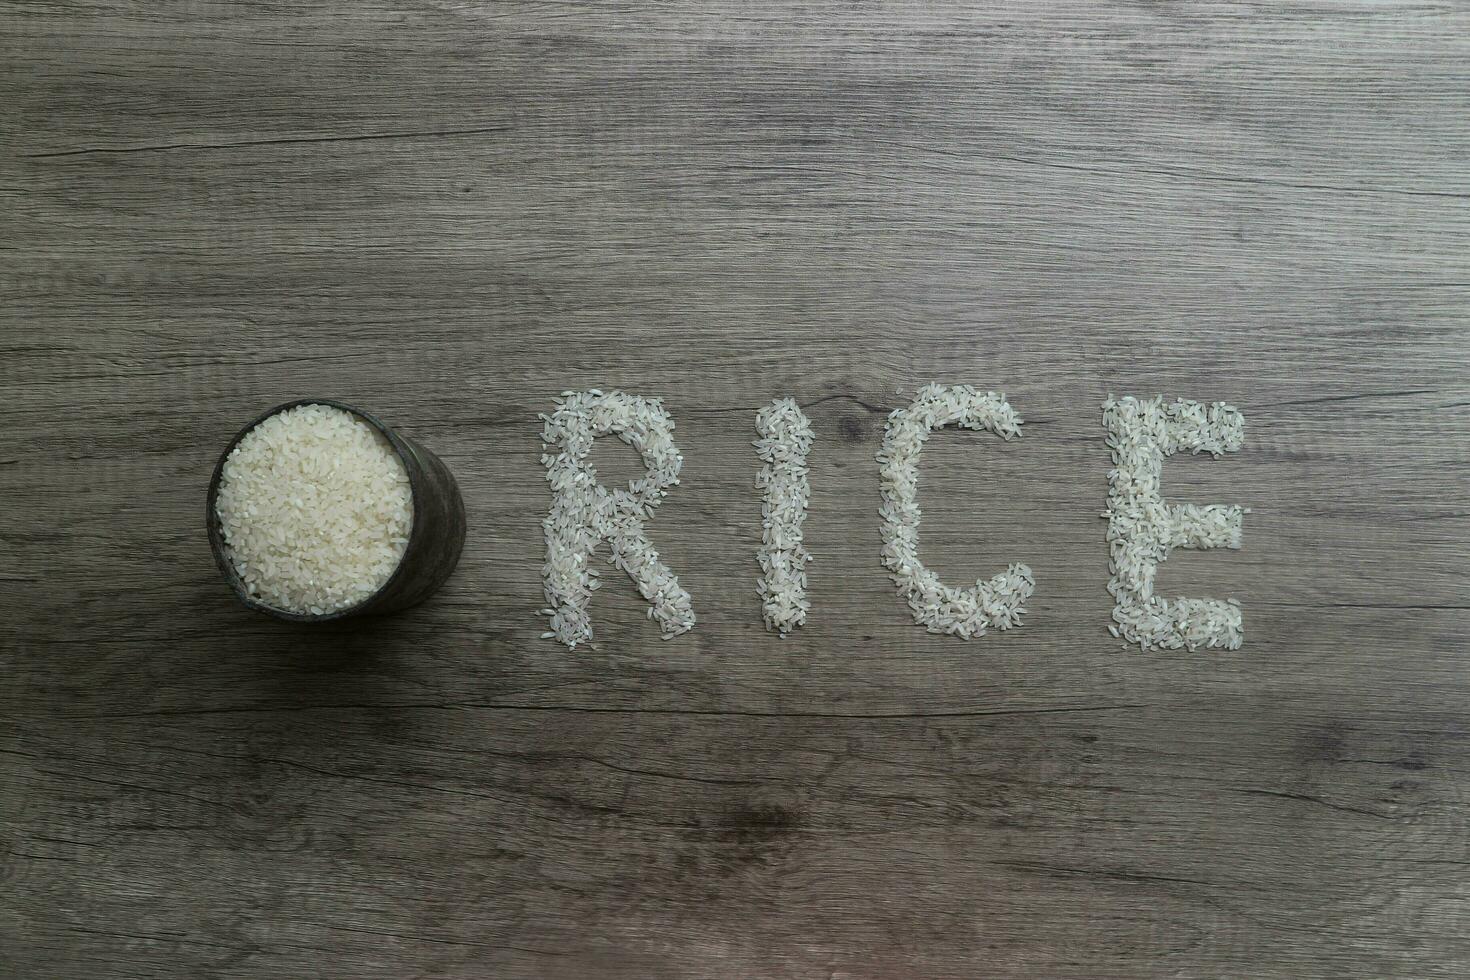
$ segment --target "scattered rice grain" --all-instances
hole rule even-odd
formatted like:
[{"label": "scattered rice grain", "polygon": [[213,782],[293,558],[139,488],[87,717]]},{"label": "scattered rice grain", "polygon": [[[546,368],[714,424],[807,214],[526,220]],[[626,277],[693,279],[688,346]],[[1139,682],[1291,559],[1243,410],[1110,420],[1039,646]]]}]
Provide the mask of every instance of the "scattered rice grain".
[{"label": "scattered rice grain", "polygon": [[[658,621],[664,639],[688,631],[695,623],[690,596],[679,584],[678,578],[660,559],[643,526],[672,485],[677,484],[682,461],[672,438],[674,423],[657,399],[645,399],[618,391],[564,391],[551,415],[542,415],[543,462],[552,492],[551,509],[542,523],[547,550],[543,573],[551,633],[570,649],[593,638],[589,612],[591,593],[598,588],[598,572],[589,565],[596,547],[606,540],[611,564],[627,573],[650,605],[648,616]],[[589,457],[594,439],[612,433],[640,453],[648,472],[630,482],[626,489],[608,489],[600,484]]]},{"label": "scattered rice grain", "polygon": [[764,464],[757,475],[757,486],[763,490],[762,514],[763,526],[762,544],[757,556],[762,572],[758,585],[766,627],[783,636],[804,624],[811,605],[806,597],[807,577],[805,566],[812,559],[803,544],[803,526],[810,494],[807,459],[814,438],[810,422],[792,398],[779,398],[757,412],[756,428],[761,438],[753,443]]},{"label": "scattered rice grain", "polygon": [[1244,418],[1237,409],[1220,401],[1209,406],[1181,399],[1166,405],[1160,396],[1146,401],[1129,396],[1118,399],[1109,396],[1102,411],[1114,467],[1109,473],[1108,526],[1111,577],[1107,589],[1115,598],[1112,633],[1147,650],[1153,648],[1194,650],[1200,646],[1239,649],[1243,638],[1242,614],[1236,601],[1205,598],[1162,599],[1154,595],[1155,572],[1173,548],[1241,548],[1242,507],[1230,505],[1166,505],[1160,487],[1164,458],[1179,452],[1221,454],[1238,450],[1243,442]]},{"label": "scattered rice grain", "polygon": [[918,503],[918,461],[925,440],[932,431],[947,425],[994,432],[1007,440],[1021,436],[1022,419],[1002,396],[990,391],[982,395],[970,385],[943,386],[931,383],[920,389],[909,406],[891,412],[878,458],[881,479],[882,561],[910,607],[916,622],[932,633],[944,633],[966,639],[984,634],[989,627],[1003,630],[1019,625],[1025,602],[1035,590],[1030,567],[1017,562],[989,580],[977,580],[973,589],[948,588],[918,558],[918,535],[921,513]]}]

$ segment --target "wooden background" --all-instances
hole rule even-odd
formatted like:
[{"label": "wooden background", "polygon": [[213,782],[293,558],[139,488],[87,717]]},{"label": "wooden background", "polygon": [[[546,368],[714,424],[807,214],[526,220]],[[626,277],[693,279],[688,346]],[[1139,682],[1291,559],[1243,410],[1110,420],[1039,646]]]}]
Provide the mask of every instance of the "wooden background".
[{"label": "wooden background", "polygon": [[[1454,3],[996,3],[556,2],[26,2],[0,6],[0,976],[23,978],[492,978],[1463,977],[1470,973],[1470,447],[1470,8]],[[214,455],[237,426],[272,403],[331,395],[372,409],[441,453],[462,480],[472,527],[460,570],[429,605],[388,620],[302,630],[235,607],[206,550],[201,504]],[[595,384],[663,396],[677,420],[686,476],[653,523],[655,539],[696,599],[697,630],[661,643],[629,583],[611,573],[594,607],[598,648],[570,653],[539,637],[542,483],[535,417],[561,389]],[[1164,477],[1172,499],[1246,504],[1246,550],[1175,555],[1160,578],[1169,593],[1239,597],[1247,638],[1239,652],[1141,653],[1108,637],[1101,402],[1107,392],[1232,401],[1247,414],[1246,449],[1225,461],[1172,460]],[[965,644],[916,629],[878,564],[876,453],[885,414],[930,379],[1005,390],[1028,422],[1021,443],[953,431],[936,436],[923,462],[926,560],[957,583],[1025,559],[1039,582],[1025,627]],[[797,397],[814,421],[811,626],[784,642],[762,632],[755,591],[754,409],[783,393]],[[630,450],[598,446],[603,472],[631,474]]]}]

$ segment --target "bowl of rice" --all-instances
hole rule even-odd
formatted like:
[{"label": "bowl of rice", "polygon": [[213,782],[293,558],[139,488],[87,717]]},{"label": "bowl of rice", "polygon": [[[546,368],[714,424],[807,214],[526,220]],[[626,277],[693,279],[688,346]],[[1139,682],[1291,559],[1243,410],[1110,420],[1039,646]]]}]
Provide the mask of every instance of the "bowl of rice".
[{"label": "bowl of rice", "polygon": [[398,611],[424,602],[450,576],[462,551],[466,527],[463,499],[452,473],[436,455],[367,412],[336,401],[312,397],[278,405],[251,421],[230,441],[215,466],[207,494],[207,532],[216,563],[240,602],[250,609],[287,621],[313,623]]}]

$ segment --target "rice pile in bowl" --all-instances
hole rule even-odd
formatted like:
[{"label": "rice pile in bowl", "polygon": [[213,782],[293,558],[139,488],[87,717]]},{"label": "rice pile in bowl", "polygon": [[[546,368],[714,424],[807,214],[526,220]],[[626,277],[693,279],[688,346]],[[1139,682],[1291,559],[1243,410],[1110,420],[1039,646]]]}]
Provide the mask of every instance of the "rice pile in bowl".
[{"label": "rice pile in bowl", "polygon": [[310,403],[288,409],[263,420],[238,441],[223,464],[215,509],[229,559],[251,597],[278,610],[322,616],[347,609],[372,596],[392,575],[405,551],[412,522],[412,490],[404,464],[388,440],[366,421],[340,408]]}]

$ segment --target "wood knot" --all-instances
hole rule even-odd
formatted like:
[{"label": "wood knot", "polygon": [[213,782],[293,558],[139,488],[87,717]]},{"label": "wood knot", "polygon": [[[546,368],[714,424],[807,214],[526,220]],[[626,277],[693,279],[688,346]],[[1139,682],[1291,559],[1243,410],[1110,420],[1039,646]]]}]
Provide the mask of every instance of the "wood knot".
[{"label": "wood knot", "polygon": [[755,804],[738,807],[725,814],[721,822],[724,829],[738,841],[752,842],[776,838],[799,827],[803,823],[799,814],[776,804]]}]

